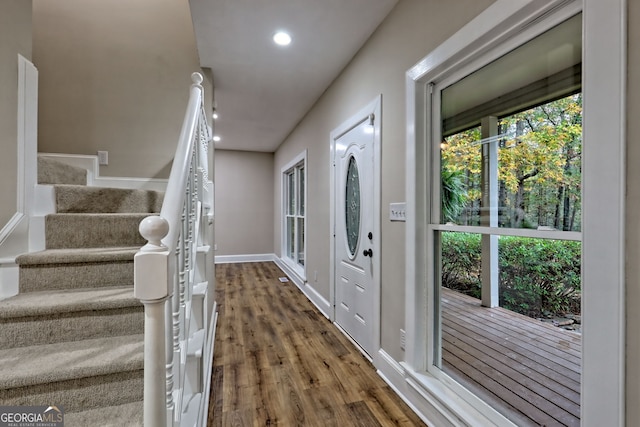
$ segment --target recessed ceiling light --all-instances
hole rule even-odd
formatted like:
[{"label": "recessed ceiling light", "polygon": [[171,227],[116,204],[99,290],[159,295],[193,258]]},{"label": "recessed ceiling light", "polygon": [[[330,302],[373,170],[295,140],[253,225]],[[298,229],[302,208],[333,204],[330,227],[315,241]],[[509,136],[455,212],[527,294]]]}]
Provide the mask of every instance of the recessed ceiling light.
[{"label": "recessed ceiling light", "polygon": [[282,31],[279,31],[274,34],[273,39],[275,43],[281,46],[286,46],[290,44],[292,39],[290,35],[286,32]]},{"label": "recessed ceiling light", "polygon": [[213,141],[215,142],[219,142],[221,139],[221,137],[217,135],[214,135],[213,137]]}]

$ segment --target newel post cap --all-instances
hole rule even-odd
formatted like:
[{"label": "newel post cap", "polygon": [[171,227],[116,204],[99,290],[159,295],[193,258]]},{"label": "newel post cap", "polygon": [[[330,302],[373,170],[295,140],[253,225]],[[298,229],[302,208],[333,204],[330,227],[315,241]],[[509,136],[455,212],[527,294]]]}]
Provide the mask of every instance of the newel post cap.
[{"label": "newel post cap", "polygon": [[164,250],[165,248],[161,240],[169,234],[169,224],[166,219],[156,215],[147,217],[140,222],[139,229],[140,234],[149,242],[140,250],[146,252],[151,251]]},{"label": "newel post cap", "polygon": [[201,84],[203,81],[204,80],[202,74],[198,73],[199,72],[195,72],[191,74],[191,78],[194,84],[198,85],[202,85]]}]

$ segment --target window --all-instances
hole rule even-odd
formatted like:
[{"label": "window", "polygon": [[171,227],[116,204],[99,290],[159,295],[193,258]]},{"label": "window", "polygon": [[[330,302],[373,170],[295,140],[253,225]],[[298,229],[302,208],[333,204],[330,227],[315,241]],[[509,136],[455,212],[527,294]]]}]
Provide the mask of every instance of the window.
[{"label": "window", "polygon": [[[624,402],[624,271],[620,260],[624,259],[624,178],[624,102],[624,2],[614,2],[609,9],[595,1],[575,2],[549,1],[517,5],[501,0],[408,72],[408,99],[407,208],[407,318],[406,368],[407,384],[432,400],[437,411],[460,417],[473,425],[500,425],[527,424],[519,408],[493,409],[501,404],[462,378],[448,345],[463,346],[443,319],[459,322],[466,303],[447,297],[449,290],[439,285],[458,273],[457,279],[480,285],[479,294],[487,283],[512,281],[512,289],[523,276],[526,265],[511,256],[509,265],[502,262],[509,252],[552,246],[581,253],[582,263],[556,282],[575,283],[577,269],[581,270],[582,310],[585,320],[582,366],[576,379],[580,384],[580,417],[584,425],[622,425]],[[518,175],[518,168],[510,161],[508,150],[524,150],[523,155],[534,158],[550,146],[534,144],[539,135],[525,135],[530,133],[520,115],[537,108],[555,108],[554,101],[579,105],[584,99],[582,137],[555,148],[565,155],[565,164],[546,162],[545,168],[557,167],[561,174],[547,174],[546,181],[536,179],[543,173],[531,168],[522,183],[506,179]],[[556,53],[536,62],[532,51],[498,72],[485,66],[496,63],[539,36],[563,34],[562,23],[570,21],[583,7],[588,13],[575,21],[584,23],[585,64],[562,62],[573,57],[566,43],[556,43],[540,52]],[[454,146],[466,159],[465,176],[452,177],[469,182],[462,204],[451,204],[451,186],[442,182],[455,175]],[[458,252],[457,265],[445,265],[454,258],[445,248],[453,244],[479,247],[474,258],[467,249]],[[489,292],[484,305],[501,304],[500,293]],[[535,82],[541,80],[551,83],[541,98]],[[465,325],[486,326],[487,317],[476,317]],[[615,124],[611,137],[601,126],[609,120]],[[484,377],[479,383],[490,385],[497,375]],[[611,34],[602,28],[601,20],[608,20]],[[465,356],[457,358],[475,364],[475,359]],[[515,370],[522,374],[530,366],[524,365]],[[525,399],[530,405],[533,411],[538,402]],[[555,195],[549,188],[550,182],[555,184]]]},{"label": "window", "polygon": [[[440,278],[434,281],[434,294],[439,296],[440,309],[433,322],[442,329],[434,346],[436,366],[518,425],[578,425],[580,421],[581,315],[581,237],[580,233],[581,203],[581,94],[577,93],[509,116],[483,118],[480,126],[444,138],[440,146],[440,220],[430,226],[435,247],[434,271],[440,271]],[[446,89],[441,96],[446,100]]]},{"label": "window", "polygon": [[301,278],[305,279],[305,212],[306,196],[305,175],[306,151],[295,159],[283,169],[283,189],[282,191],[284,203],[283,210],[283,258],[291,269]]},{"label": "window", "polygon": [[431,204],[429,233],[434,245],[433,271],[439,272],[431,284],[439,310],[434,312],[433,322],[439,333],[433,335],[434,366],[518,425],[578,425],[580,421],[581,321],[580,240],[582,152],[581,41],[581,15],[576,15],[459,80],[457,76],[434,83],[434,97],[438,98],[440,111],[433,112],[434,120],[440,120],[440,135],[434,135],[432,164],[434,173],[432,196],[440,205]]}]

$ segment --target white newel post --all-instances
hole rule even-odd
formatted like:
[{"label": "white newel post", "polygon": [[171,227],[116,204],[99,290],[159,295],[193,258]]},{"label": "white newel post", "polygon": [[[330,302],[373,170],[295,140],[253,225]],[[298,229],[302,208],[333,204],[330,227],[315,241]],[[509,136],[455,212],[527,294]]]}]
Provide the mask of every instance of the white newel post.
[{"label": "white newel post", "polygon": [[171,268],[169,260],[169,252],[161,241],[169,233],[169,224],[165,219],[159,216],[151,216],[144,219],[140,224],[139,228],[140,234],[149,242],[135,255],[134,266],[134,296],[144,304],[145,316],[144,351],[144,426],[162,426],[173,425],[169,422],[173,417],[173,401],[169,397],[173,390],[168,390],[167,365],[167,345],[174,346],[166,338],[167,334],[165,313],[166,301],[172,296],[173,290],[170,286]]}]

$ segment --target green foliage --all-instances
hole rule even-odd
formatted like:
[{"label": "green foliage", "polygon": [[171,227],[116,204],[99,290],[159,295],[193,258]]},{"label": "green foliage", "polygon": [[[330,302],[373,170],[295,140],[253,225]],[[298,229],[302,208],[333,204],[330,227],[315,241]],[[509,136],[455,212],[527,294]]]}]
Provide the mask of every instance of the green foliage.
[{"label": "green foliage", "polygon": [[476,298],[480,298],[481,283],[480,278],[481,255],[480,246],[480,234],[458,233],[452,233],[446,232],[441,234],[442,238],[441,277],[441,283],[445,287],[463,292]]},{"label": "green foliage", "polygon": [[442,212],[443,222],[453,222],[462,212],[465,206],[467,200],[466,187],[464,183],[464,176],[462,171],[444,168],[441,173],[441,184]]},{"label": "green foliage", "polygon": [[[501,236],[499,240],[499,271],[500,281],[499,290],[500,306],[533,317],[541,317],[546,314],[580,313],[580,300],[581,284],[580,280],[581,242]],[[479,298],[481,282],[481,239],[479,234],[455,233],[442,233],[442,285]]]},{"label": "green foliage", "polygon": [[545,312],[556,313],[579,312],[581,249],[581,242],[502,236],[499,241],[500,295],[500,306],[534,317],[541,317]]},{"label": "green foliage", "polygon": [[498,144],[498,165],[500,225],[506,227],[521,228],[552,227],[557,229],[579,231],[581,221],[582,94],[575,94],[509,116],[500,118],[498,122],[498,137],[490,142],[481,139],[479,126],[447,137],[441,145],[442,177],[446,179],[448,172],[459,171],[467,197],[465,209],[450,221],[462,225],[478,225],[481,194],[480,188],[482,165],[481,147],[485,144]]}]

